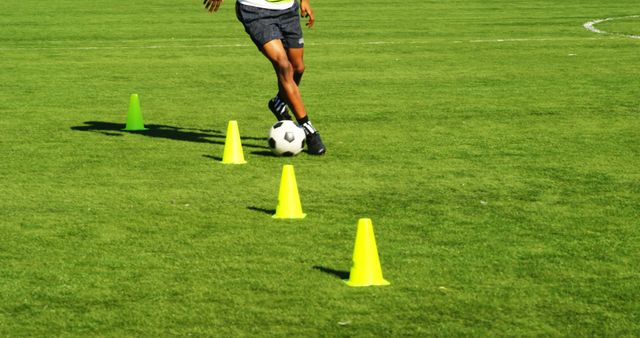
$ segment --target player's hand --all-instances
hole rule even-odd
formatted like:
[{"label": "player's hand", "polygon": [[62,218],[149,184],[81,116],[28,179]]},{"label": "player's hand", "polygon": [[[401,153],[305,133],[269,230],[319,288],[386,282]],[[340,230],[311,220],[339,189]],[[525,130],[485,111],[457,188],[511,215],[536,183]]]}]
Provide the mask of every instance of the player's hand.
[{"label": "player's hand", "polygon": [[314,24],[315,20],[315,19],[312,8],[311,7],[308,0],[301,0],[300,7],[300,9],[301,17],[309,19],[306,25],[308,28],[312,28]]},{"label": "player's hand", "polygon": [[210,13],[213,12],[217,12],[219,8],[223,1],[224,0],[204,0],[203,3],[205,7]]}]

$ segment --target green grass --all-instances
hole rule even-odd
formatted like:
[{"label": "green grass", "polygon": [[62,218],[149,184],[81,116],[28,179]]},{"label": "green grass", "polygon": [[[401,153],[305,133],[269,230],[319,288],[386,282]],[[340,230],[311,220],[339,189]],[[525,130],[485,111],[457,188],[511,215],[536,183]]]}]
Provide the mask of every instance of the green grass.
[{"label": "green grass", "polygon": [[[0,5],[0,194],[0,336],[629,336],[640,336],[640,160],[639,39],[591,33],[581,26],[589,20],[640,14],[638,1],[564,3],[555,1],[315,1],[316,28],[305,31],[307,71],[301,90],[311,117],[326,141],[328,154],[320,158],[302,154],[289,160],[265,155],[265,135],[274,120],[265,107],[275,88],[272,68],[249,41],[228,2],[212,17],[197,2],[108,0],[99,4],[72,0],[58,0],[45,5],[31,1],[5,0]],[[357,218],[372,217],[384,273],[390,287],[350,288],[337,278],[350,270]],[[294,164],[306,220],[273,220],[282,165]],[[220,165],[227,121],[238,119],[248,165]],[[130,93],[139,93],[149,133],[122,132]],[[612,33],[640,35],[639,18],[604,22],[598,28]]]},{"label": "green grass", "polygon": [[633,16],[617,18],[612,20],[603,22],[598,25],[599,28],[611,34],[619,34],[632,36],[636,38],[640,37],[640,16],[636,15]]}]

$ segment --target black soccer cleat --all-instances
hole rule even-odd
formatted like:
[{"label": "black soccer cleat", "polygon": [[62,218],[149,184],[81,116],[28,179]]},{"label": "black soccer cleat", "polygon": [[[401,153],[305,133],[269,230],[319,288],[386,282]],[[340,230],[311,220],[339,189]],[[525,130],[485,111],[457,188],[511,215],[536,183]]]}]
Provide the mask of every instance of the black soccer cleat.
[{"label": "black soccer cleat", "polygon": [[268,107],[274,115],[279,121],[286,120],[292,120],[292,118],[289,114],[287,104],[283,101],[276,95],[275,97],[268,101]]},{"label": "black soccer cleat", "polygon": [[306,137],[307,148],[307,152],[312,155],[321,155],[325,154],[326,150],[326,148],[318,132],[316,132],[312,134],[308,134]]}]

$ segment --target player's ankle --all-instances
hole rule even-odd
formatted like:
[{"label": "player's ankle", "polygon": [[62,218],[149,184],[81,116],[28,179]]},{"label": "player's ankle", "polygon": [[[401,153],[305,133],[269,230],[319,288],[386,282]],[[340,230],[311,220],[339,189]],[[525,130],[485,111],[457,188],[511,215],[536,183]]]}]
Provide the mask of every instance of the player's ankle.
[{"label": "player's ankle", "polygon": [[306,116],[302,118],[297,118],[298,125],[302,128],[307,136],[316,133],[317,131],[309,119],[308,116]]}]

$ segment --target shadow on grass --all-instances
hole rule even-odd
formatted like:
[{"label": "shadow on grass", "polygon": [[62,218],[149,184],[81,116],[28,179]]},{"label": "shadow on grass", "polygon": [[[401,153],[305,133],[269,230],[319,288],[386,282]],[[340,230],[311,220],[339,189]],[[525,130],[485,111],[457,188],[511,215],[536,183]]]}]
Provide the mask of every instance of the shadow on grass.
[{"label": "shadow on grass", "polygon": [[[85,121],[84,125],[71,127],[72,130],[79,131],[95,132],[110,136],[121,136],[126,133],[133,134],[137,134],[149,137],[163,138],[167,139],[192,142],[224,145],[226,136],[220,130],[190,128],[186,128],[164,125],[150,124],[144,126],[149,129],[145,131],[128,131],[122,130],[125,124],[99,121]],[[243,141],[247,140],[267,141],[267,137],[241,137]],[[253,144],[246,144],[243,142],[243,146],[251,148],[268,149],[266,145],[262,146]]]},{"label": "shadow on grass", "polygon": [[274,215],[276,211],[275,209],[269,209],[261,208],[253,206],[250,206],[246,208],[253,211],[261,212],[270,215]]},{"label": "shadow on grass", "polygon": [[207,154],[203,155],[203,157],[211,159],[217,161],[215,162],[219,162],[222,161],[222,157],[210,155],[205,155]]},{"label": "shadow on grass", "polygon": [[268,157],[278,157],[271,151],[252,151],[251,154]]},{"label": "shadow on grass", "polygon": [[349,279],[350,273],[351,272],[340,270],[336,270],[331,268],[320,266],[313,266],[313,269],[332,275],[340,279],[344,280]]}]

